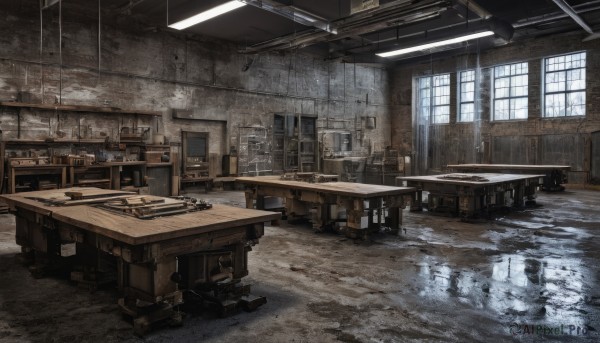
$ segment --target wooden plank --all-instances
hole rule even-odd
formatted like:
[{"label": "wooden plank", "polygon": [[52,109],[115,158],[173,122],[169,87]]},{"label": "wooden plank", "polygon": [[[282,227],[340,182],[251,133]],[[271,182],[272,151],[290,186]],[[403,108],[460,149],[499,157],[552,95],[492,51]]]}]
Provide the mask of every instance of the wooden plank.
[{"label": "wooden plank", "polygon": [[281,180],[279,176],[258,176],[254,177],[240,177],[236,178],[236,182],[251,185],[255,185],[291,189],[311,191],[336,195],[340,195],[365,198],[392,195],[396,195],[412,193],[415,191],[415,188],[409,187],[401,187],[344,182],[335,182],[313,183],[298,181]]},{"label": "wooden plank", "polygon": [[81,105],[68,105],[27,103],[17,102],[0,102],[0,106],[18,108],[32,108],[46,110],[56,110],[72,112],[91,112],[115,114],[129,114],[142,115],[161,116],[162,112],[141,110],[125,109],[114,107],[104,107]]},{"label": "wooden plank", "polygon": [[64,144],[104,144],[106,141],[106,139],[63,139],[41,140],[17,139],[9,139],[5,141],[9,145],[33,145]]},{"label": "wooden plank", "polygon": [[145,165],[146,163],[146,161],[128,161],[126,162],[106,162],[100,163],[97,165],[104,166],[111,166],[109,167],[118,166],[126,166],[141,165]]},{"label": "wooden plank", "polygon": [[562,165],[523,165],[501,164],[455,164],[453,165],[447,165],[448,168],[455,169],[469,169],[492,170],[496,171],[507,170],[527,170],[534,171],[557,170],[569,170],[572,168],[570,166]]},{"label": "wooden plank", "polygon": [[46,200],[69,200],[71,199],[66,193],[80,193],[83,198],[105,197],[123,195],[135,195],[135,193],[119,191],[117,190],[101,189],[93,187],[73,187],[56,190],[29,192],[21,193],[13,195],[12,197],[21,197],[33,199]]},{"label": "wooden plank", "polygon": [[133,245],[144,244],[220,230],[274,220],[280,217],[279,213],[236,208],[218,204],[211,209],[170,216],[160,217],[149,220],[144,220],[129,216],[120,215],[98,208],[87,206],[64,207],[56,208],[52,214],[54,219],[79,227],[83,229]]}]

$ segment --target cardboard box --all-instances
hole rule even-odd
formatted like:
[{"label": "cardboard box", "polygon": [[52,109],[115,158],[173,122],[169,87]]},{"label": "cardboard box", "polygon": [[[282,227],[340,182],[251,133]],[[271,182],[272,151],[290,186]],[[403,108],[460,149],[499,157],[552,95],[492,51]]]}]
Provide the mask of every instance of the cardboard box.
[{"label": "cardboard box", "polygon": [[161,157],[164,153],[160,151],[145,151],[144,154],[144,158],[147,163],[161,163]]}]

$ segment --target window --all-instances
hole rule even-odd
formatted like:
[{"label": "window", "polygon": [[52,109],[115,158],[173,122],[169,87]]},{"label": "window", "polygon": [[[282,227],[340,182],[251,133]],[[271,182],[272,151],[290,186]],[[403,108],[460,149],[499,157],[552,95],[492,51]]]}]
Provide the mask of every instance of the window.
[{"label": "window", "polygon": [[586,88],[585,80],[586,78],[586,52],[581,52],[573,54],[544,58],[544,109],[543,116],[548,117],[571,116],[585,116]]},{"label": "window", "polygon": [[429,121],[434,124],[438,124],[449,123],[450,105],[450,74],[442,74],[425,77],[417,78],[417,114],[419,117]]},{"label": "window", "polygon": [[459,73],[459,88],[458,111],[458,122],[470,122],[474,121],[475,115],[475,70],[470,70],[468,71],[463,71]]},{"label": "window", "polygon": [[528,113],[528,63],[524,62],[499,66],[494,67],[493,88],[493,120],[502,120],[527,119]]}]

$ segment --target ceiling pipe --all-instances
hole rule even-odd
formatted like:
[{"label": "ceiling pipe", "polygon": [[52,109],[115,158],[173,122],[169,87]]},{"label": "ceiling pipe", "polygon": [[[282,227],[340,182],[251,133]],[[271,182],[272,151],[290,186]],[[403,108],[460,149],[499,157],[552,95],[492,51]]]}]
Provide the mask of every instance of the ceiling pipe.
[{"label": "ceiling pipe", "polygon": [[294,6],[283,6],[278,2],[271,0],[237,0],[252,6],[281,16],[306,26],[318,28],[319,29],[332,34],[336,34],[338,32],[330,22],[323,18],[310,12],[301,9]]},{"label": "ceiling pipe", "polygon": [[588,33],[591,34],[582,41],[587,41],[595,39],[600,38],[600,33],[594,33],[592,29],[577,13],[565,0],[553,0],[554,3],[560,8]]},{"label": "ceiling pipe", "polygon": [[133,1],[135,0],[130,0],[128,3],[122,6],[116,10],[118,12],[122,14],[131,14],[133,8],[146,1],[147,0],[141,0]]},{"label": "ceiling pipe", "polygon": [[483,19],[487,19],[493,16],[492,13],[491,13],[482,7],[473,0],[457,0],[455,1],[466,7],[467,7],[467,9],[476,14],[481,18]]},{"label": "ceiling pipe", "polygon": [[[569,17],[568,15],[562,12],[552,14],[540,16],[521,20],[513,24],[514,29],[518,29],[540,24],[545,24],[554,21],[564,19]],[[600,6],[594,6],[596,7],[591,7],[583,9],[576,9],[577,14],[581,14],[600,10]],[[600,4],[600,0],[593,3],[597,3]],[[580,7],[582,6],[574,6],[574,8]]]},{"label": "ceiling pipe", "polygon": [[415,23],[425,19],[429,19],[433,16],[438,15],[450,7],[451,2],[441,0],[437,1],[433,0],[424,1],[398,0],[371,10],[364,11],[350,16],[333,21],[332,24],[337,28],[338,34],[334,35],[324,32],[317,32],[313,30],[308,30],[280,37],[267,41],[255,44],[239,51],[243,53],[255,53],[269,51],[294,49],[301,48],[323,42],[329,42],[373,32],[389,28]]}]

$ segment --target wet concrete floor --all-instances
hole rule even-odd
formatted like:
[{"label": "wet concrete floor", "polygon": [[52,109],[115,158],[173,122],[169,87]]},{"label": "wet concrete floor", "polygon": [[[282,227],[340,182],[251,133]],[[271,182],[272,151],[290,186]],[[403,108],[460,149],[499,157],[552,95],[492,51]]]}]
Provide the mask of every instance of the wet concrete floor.
[{"label": "wet concrete floor", "polygon": [[[195,314],[186,316],[183,327],[157,329],[142,340],[150,342],[393,342],[418,341],[461,342],[597,342],[600,336],[600,252],[598,248],[600,233],[600,192],[569,190],[561,193],[540,194],[537,201],[540,207],[499,215],[495,220],[466,223],[454,218],[404,211],[404,228],[400,235],[376,234],[369,241],[357,243],[333,233],[314,234],[309,224],[267,226],[262,239],[250,254],[248,283],[252,284],[254,294],[266,296],[268,303],[252,313],[243,312],[227,318],[218,318],[210,314]],[[14,257],[20,248],[14,243],[14,220],[12,215],[0,215],[0,341],[141,341],[132,332],[130,325],[122,319],[116,304],[117,293],[111,289],[89,292],[59,278],[33,279]],[[229,191],[196,195],[209,201],[244,207],[243,192]]]}]

